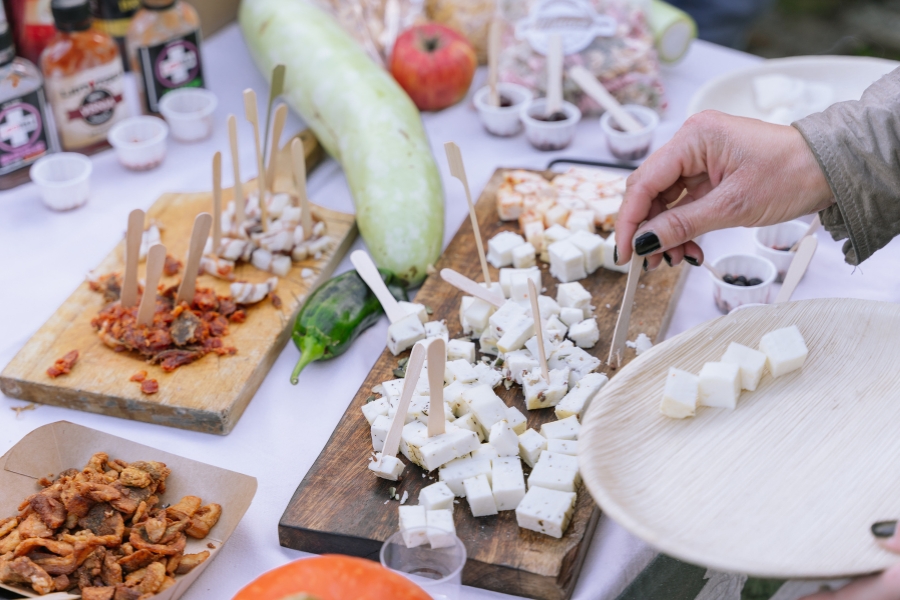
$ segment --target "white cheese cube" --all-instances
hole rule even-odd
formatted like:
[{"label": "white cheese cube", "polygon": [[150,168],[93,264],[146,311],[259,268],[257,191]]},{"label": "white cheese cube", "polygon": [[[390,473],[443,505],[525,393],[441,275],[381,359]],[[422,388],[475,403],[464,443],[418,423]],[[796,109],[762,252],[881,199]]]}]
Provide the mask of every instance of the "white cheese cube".
[{"label": "white cheese cube", "polygon": [[457,382],[465,384],[473,383],[477,380],[478,376],[473,366],[468,360],[461,359],[449,361],[445,364],[445,372],[444,379],[450,383]]},{"label": "white cheese cube", "polygon": [[385,456],[379,452],[376,456],[374,460],[370,461],[368,465],[369,470],[373,471],[378,477],[394,481],[398,480],[404,469],[404,464],[398,458],[391,456]]},{"label": "white cheese cube", "polygon": [[465,495],[468,502],[473,517],[477,517],[493,515],[497,514],[497,507],[487,478],[484,474],[469,478],[463,481],[463,486],[465,490]]},{"label": "white cheese cube", "polygon": [[535,266],[536,258],[536,249],[531,243],[527,242],[526,243],[518,246],[513,249],[511,255],[514,268],[527,268]]},{"label": "white cheese cube", "polygon": [[759,348],[767,357],[767,364],[771,375],[775,378],[802,367],[808,355],[808,350],[802,335],[796,325],[766,333],[761,339]]},{"label": "white cheese cube", "polygon": [[594,273],[597,269],[603,266],[604,248],[604,241],[602,237],[595,234],[592,229],[590,232],[584,231],[577,231],[567,240],[580,250],[584,258],[585,264],[585,269],[588,274]]},{"label": "white cheese cube", "polygon": [[560,454],[572,456],[577,456],[577,440],[547,439],[547,451],[556,454]]},{"label": "white cheese cube", "polygon": [[503,335],[498,339],[497,344],[498,352],[505,354],[523,348],[527,340],[535,335],[535,322],[531,317],[523,316],[513,323],[509,324]]},{"label": "white cheese cube", "polygon": [[542,279],[540,270],[536,267],[528,269],[523,269],[510,275],[509,299],[524,305],[526,311],[530,314],[531,310],[528,280],[533,281],[537,292],[539,295],[542,288]]},{"label": "white cheese cube", "polygon": [[544,227],[542,221],[533,221],[523,224],[522,228],[526,241],[531,244],[537,253],[539,253],[543,250],[544,244]]},{"label": "white cheese cube", "polygon": [[412,462],[417,465],[424,468],[424,461],[421,452],[421,447],[428,443],[427,425],[417,420],[406,424],[403,428],[401,433],[400,450],[403,455]]},{"label": "white cheese cube", "polygon": [[518,436],[519,440],[519,454],[521,459],[532,468],[536,464],[541,454],[547,447],[547,438],[546,438],[533,429],[528,429]]},{"label": "white cheese cube", "polygon": [[492,491],[498,511],[515,510],[526,493],[526,486],[521,462],[518,457],[511,457],[494,459],[492,467]]},{"label": "white cheese cube", "polygon": [[499,458],[499,455],[496,448],[489,443],[485,443],[478,445],[480,446],[471,453],[472,458],[478,458],[490,460],[493,465],[493,460]]},{"label": "white cheese cube", "polygon": [[740,368],[742,389],[750,391],[754,391],[758,385],[766,365],[767,357],[764,353],[742,345],[735,342],[731,342],[721,360],[721,362],[737,364]]},{"label": "white cheese cube", "polygon": [[478,378],[476,383],[482,385],[487,385],[492,388],[498,386],[502,380],[502,376],[500,372],[484,362],[480,362],[474,365]]},{"label": "white cheese cube", "polygon": [[609,379],[606,375],[598,373],[588,373],[575,384],[555,408],[555,414],[559,420],[574,416],[581,418],[590,402]]},{"label": "white cheese cube", "polygon": [[494,267],[499,268],[512,264],[512,250],[518,246],[526,243],[523,237],[511,231],[502,231],[488,241],[488,248],[487,259]]},{"label": "white cheese cube", "polygon": [[451,430],[448,426],[446,432],[429,438],[427,443],[421,447],[421,452],[425,470],[431,471],[455,459],[470,453],[479,447],[480,441],[475,433],[469,430],[455,428]]},{"label": "white cheese cube", "polygon": [[508,329],[522,318],[529,316],[526,308],[518,303],[511,301],[507,301],[489,318],[491,336],[499,340]]},{"label": "white cheese cube", "polygon": [[549,246],[555,243],[566,239],[571,236],[571,232],[563,226],[555,223],[543,232],[543,247],[540,256],[541,260],[545,262],[549,262]]},{"label": "white cheese cube", "polygon": [[376,418],[381,415],[387,416],[390,406],[388,399],[385,395],[370,402],[363,404],[362,411],[369,424],[373,424]]},{"label": "white cheese cube", "polygon": [[582,308],[563,307],[565,308],[561,308],[560,319],[568,328],[583,321],[584,319],[584,314]]},{"label": "white cheese cube", "polygon": [[699,377],[685,371],[670,366],[667,377],[662,401],[660,407],[662,414],[669,417],[679,419],[694,416],[698,399],[699,389]]},{"label": "white cheese cube", "polygon": [[[543,337],[545,356],[549,357],[563,341],[562,335],[558,332],[554,330],[548,330],[546,327],[547,323],[544,323]],[[525,349],[532,356],[535,361],[539,360],[539,350],[537,337],[533,335],[525,344]],[[533,366],[537,366],[537,362]],[[522,383],[520,380],[518,383]]]},{"label": "white cheese cube", "polygon": [[627,263],[623,265],[616,265],[614,261],[615,247],[615,234],[611,234],[604,240],[603,257],[603,267],[608,270],[623,273],[627,273],[629,269],[629,264]]},{"label": "white cheese cube", "polygon": [[523,274],[528,274],[537,268],[535,267],[531,267],[522,269],[512,268],[503,268],[499,270],[499,283],[503,296],[507,298],[509,297],[511,289],[513,277]]},{"label": "white cheese cube", "polygon": [[528,479],[528,488],[539,487],[567,492],[574,492],[580,480],[578,472],[578,461],[576,456],[559,454],[543,450]]},{"label": "white cheese cube", "polygon": [[566,334],[569,328],[555,315],[546,320],[545,328],[549,332],[557,332],[561,341]]},{"label": "white cheese cube", "polygon": [[584,320],[569,327],[567,335],[579,348],[592,348],[599,340],[600,335],[598,325],[595,318],[592,318]]},{"label": "white cheese cube", "polygon": [[479,338],[479,349],[482,354],[498,356],[497,342],[498,340],[493,334],[490,327],[489,327],[484,330]]},{"label": "white cheese cube", "polygon": [[557,223],[561,226],[565,224],[568,218],[569,213],[569,209],[558,203],[545,210],[544,218],[545,222],[549,227]]},{"label": "white cheese cube", "polygon": [[592,234],[596,231],[594,223],[594,211],[585,209],[581,209],[571,211],[566,222],[566,227],[575,234],[582,233]]},{"label": "white cheese cube", "polygon": [[594,214],[595,224],[605,231],[613,231],[620,207],[623,201],[623,196],[620,194],[616,194],[608,198],[602,198],[589,201],[589,207],[593,210]]},{"label": "white cheese cube", "polygon": [[433,549],[437,548],[450,547],[455,545],[455,536],[456,532],[452,510],[448,509],[442,510],[430,510],[426,511],[427,530],[427,537],[430,544]]},{"label": "white cheese cube", "polygon": [[541,427],[540,434],[549,439],[577,440],[580,429],[580,425],[576,416],[573,415],[560,420],[544,423]]},{"label": "white cheese cube", "polygon": [[430,397],[423,395],[414,395],[411,400],[406,415],[406,423],[418,420],[427,423],[427,416],[430,404]]},{"label": "white cheese cube", "polygon": [[487,436],[493,425],[506,417],[506,405],[493,391],[489,386],[484,385],[480,385],[464,392],[463,397],[468,403],[470,411],[484,431]]},{"label": "white cheese cube", "polygon": [[[546,320],[556,315],[557,316],[560,314],[561,308],[557,302],[552,297],[544,295],[539,295],[538,298],[539,312],[542,319]],[[529,300],[527,308],[529,315],[533,317]]]},{"label": "white cheese cube", "polygon": [[465,340],[455,339],[447,341],[447,357],[448,361],[460,360],[464,360],[470,363],[474,363],[476,359],[475,343]]},{"label": "white cheese cube", "polygon": [[376,452],[381,452],[392,422],[386,415],[379,415],[372,424],[371,429],[371,433],[373,448]]},{"label": "white cheese cube", "polygon": [[426,339],[431,339],[442,338],[446,343],[449,342],[449,331],[444,321],[431,321],[424,324],[424,327]]},{"label": "white cheese cube", "polygon": [[557,538],[561,538],[569,524],[573,514],[577,494],[536,487],[529,489],[516,509],[516,519],[519,527],[548,535]]},{"label": "white cheese cube", "polygon": [[405,350],[412,347],[417,341],[425,339],[425,332],[424,327],[416,314],[410,314],[402,319],[392,324],[388,327],[387,340],[387,346],[391,353],[396,356]]},{"label": "white cheese cube", "polygon": [[399,511],[399,522],[401,535],[407,548],[413,548],[424,544],[428,542],[427,531],[427,523],[426,510],[424,506],[410,505],[402,505],[398,507]]},{"label": "white cheese cube", "polygon": [[548,253],[550,265],[550,273],[561,282],[565,283],[583,279],[587,276],[584,258],[580,250],[567,240],[564,240],[550,245],[548,248]]},{"label": "white cheese cube", "polygon": [[452,510],[453,506],[454,494],[446,484],[440,481],[431,485],[422,488],[419,493],[419,505],[424,507],[427,510]]},{"label": "white cheese cube", "polygon": [[481,332],[487,329],[489,317],[494,313],[494,306],[482,300],[469,296],[465,296],[461,298],[460,313],[460,323],[464,334],[476,337],[480,336]]},{"label": "white cheese cube", "polygon": [[423,304],[413,303],[406,301],[399,301],[398,303],[401,309],[407,314],[414,314],[424,326],[429,320],[427,309]]},{"label": "white cheese cube", "polygon": [[572,308],[583,309],[590,306],[592,298],[590,293],[579,282],[561,283],[557,288],[557,295],[556,300],[561,308]]},{"label": "white cheese cube", "polygon": [[[388,401],[391,406],[395,407],[399,400],[404,384],[404,379],[396,379],[381,383],[381,392]],[[393,416],[393,412],[389,411],[389,416]]]},{"label": "white cheese cube", "polygon": [[506,420],[517,436],[525,432],[527,425],[527,420],[524,414],[515,407],[513,406],[508,406],[507,411]]},{"label": "white cheese cube", "polygon": [[529,350],[522,349],[510,352],[505,356],[503,367],[503,376],[508,379],[520,385],[523,383],[524,374],[529,371],[538,366],[538,361]]},{"label": "white cheese cube", "polygon": [[574,346],[571,341],[566,340],[560,344],[548,358],[548,366],[552,369],[556,369],[569,368],[569,389],[573,388],[579,380],[599,367],[601,363],[599,359],[589,354],[582,349]]},{"label": "white cheese cube", "polygon": [[482,474],[489,478],[491,477],[491,459],[480,457],[467,457],[456,459],[442,466],[439,471],[439,480],[445,483],[453,492],[456,496],[465,497],[466,493],[463,483],[464,480],[475,477]]},{"label": "white cheese cube", "polygon": [[525,375],[523,384],[526,408],[532,410],[556,406],[568,392],[569,378],[569,368],[551,369],[549,375],[549,381],[542,378],[541,368],[536,368]]},{"label": "white cheese cube", "polygon": [[464,392],[472,387],[472,385],[454,381],[445,387],[443,391],[443,396],[444,400],[450,407],[453,413],[457,417],[461,417],[468,412],[468,405],[463,396]]},{"label": "white cheese cube", "polygon": [[699,403],[706,406],[734,409],[741,390],[740,367],[734,363],[712,362],[704,364],[699,374],[698,395]]},{"label": "white cheese cube", "polygon": [[500,457],[514,457],[518,455],[518,437],[506,419],[502,419],[493,425],[490,430],[489,441],[490,445],[494,447]]},{"label": "white cheese cube", "polygon": [[453,425],[459,428],[471,431],[476,434],[479,442],[483,442],[485,438],[484,433],[481,427],[475,419],[473,414],[467,413],[455,420]]}]

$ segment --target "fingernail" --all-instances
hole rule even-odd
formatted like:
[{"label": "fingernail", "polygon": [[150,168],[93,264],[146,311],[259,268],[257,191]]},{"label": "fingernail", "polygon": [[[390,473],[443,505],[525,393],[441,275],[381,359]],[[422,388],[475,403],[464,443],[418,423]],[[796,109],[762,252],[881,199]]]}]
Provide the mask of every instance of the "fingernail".
[{"label": "fingernail", "polygon": [[672,261],[671,257],[667,252],[663,252],[663,257],[665,261],[669,267],[672,267]]},{"label": "fingernail", "polygon": [[696,267],[700,266],[700,265],[699,261],[695,258],[688,255],[685,255],[683,259],[691,265]]},{"label": "fingernail", "polygon": [[871,527],[871,531],[874,536],[878,538],[891,538],[895,533],[897,522],[895,519],[890,521],[883,521],[874,523]]},{"label": "fingernail", "polygon": [[646,272],[648,271],[648,260],[645,258],[643,262],[643,271]]},{"label": "fingernail", "polygon": [[646,232],[635,239],[634,245],[636,253],[640,256],[643,256],[651,253],[657,250],[661,247],[658,236],[652,232]]},{"label": "fingernail", "polygon": [[618,264],[618,253],[617,246],[614,246],[614,264]]}]

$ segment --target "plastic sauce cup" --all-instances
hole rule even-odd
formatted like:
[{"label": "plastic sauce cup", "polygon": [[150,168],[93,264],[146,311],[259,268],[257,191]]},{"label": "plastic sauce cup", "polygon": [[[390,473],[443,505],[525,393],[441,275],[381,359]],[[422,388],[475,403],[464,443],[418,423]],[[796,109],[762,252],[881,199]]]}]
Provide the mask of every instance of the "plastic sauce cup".
[{"label": "plastic sauce cup", "polygon": [[73,209],[84,205],[88,200],[90,188],[90,176],[92,172],[92,162],[82,154],[68,152],[51,154],[40,158],[30,169],[30,177],[38,187],[44,204],[51,209],[61,211]]},{"label": "plastic sauce cup", "polygon": [[560,109],[566,118],[558,121],[543,121],[546,103],[546,99],[538,99],[532,101],[523,107],[521,111],[521,119],[524,124],[526,137],[531,144],[538,150],[547,151],[560,150],[566,148],[574,138],[576,127],[581,118],[581,112],[574,104],[564,101]]},{"label": "plastic sauce cup", "polygon": [[712,264],[721,275],[745,276],[748,280],[755,278],[762,280],[760,284],[753,286],[740,286],[727,283],[716,278],[710,272],[709,275],[714,284],[714,296],[715,304],[722,314],[727,314],[739,306],[747,304],[765,304],[769,303],[771,287],[776,277],[777,271],[774,265],[768,260],[755,255],[747,254],[735,254],[719,258]]},{"label": "plastic sauce cup", "polygon": [[[796,254],[789,251],[790,247],[799,241],[808,228],[808,224],[801,221],[791,221],[765,227],[757,228],[754,237],[756,254],[772,262],[776,267],[778,274],[775,281],[779,283],[783,281],[793,259]],[[786,248],[781,251],[777,248]]]},{"label": "plastic sauce cup", "polygon": [[475,93],[473,101],[483,125],[488,132],[496,136],[506,137],[518,134],[522,128],[520,117],[522,107],[532,99],[532,94],[526,87],[515,84],[502,82],[497,85],[500,97],[512,103],[508,106],[491,106],[488,101],[490,90],[489,86],[483,87]]},{"label": "plastic sauce cup", "polygon": [[160,165],[165,157],[166,149],[166,138],[168,134],[168,127],[165,121],[157,117],[147,116],[139,116],[126,119],[114,126],[110,131],[108,137],[109,142],[115,149],[119,160],[122,165],[131,170],[141,171],[152,169]]},{"label": "plastic sauce cup", "polygon": [[182,142],[194,142],[204,140],[212,135],[214,124],[214,114],[217,104],[217,97],[213,92],[200,88],[181,88],[165,94],[160,101],[159,109],[169,126],[173,139]]},{"label": "plastic sauce cup", "polygon": [[638,105],[629,104],[622,106],[624,110],[633,116],[644,127],[636,132],[625,132],[614,120],[610,112],[605,112],[600,118],[600,126],[606,137],[609,150],[613,156],[620,160],[632,161],[644,158],[649,152],[652,142],[654,133],[659,123],[659,115],[652,109]]}]

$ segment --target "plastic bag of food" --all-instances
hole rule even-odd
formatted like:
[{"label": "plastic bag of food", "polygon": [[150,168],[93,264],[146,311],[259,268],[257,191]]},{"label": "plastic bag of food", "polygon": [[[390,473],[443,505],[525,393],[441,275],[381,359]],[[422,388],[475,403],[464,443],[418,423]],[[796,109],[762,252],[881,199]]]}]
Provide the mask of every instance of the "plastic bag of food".
[{"label": "plastic bag of food", "polygon": [[487,64],[487,53],[488,35],[491,22],[496,12],[496,0],[427,0],[426,13],[429,19],[457,30],[464,34],[475,49],[480,64]]},{"label": "plastic bag of food", "polygon": [[[506,21],[512,25],[505,28],[499,63],[499,80],[526,86],[538,97],[546,95],[546,38],[550,31],[560,32],[563,41],[565,70],[579,64],[588,69],[620,103],[644,105],[662,113],[667,105],[653,38],[643,11],[626,0],[531,0],[531,2],[507,3],[501,7]],[[563,90],[565,99],[574,104],[586,115],[596,115],[603,112],[602,108],[590,98],[570,79],[564,78]],[[529,4],[529,11],[523,17],[522,4]]]}]

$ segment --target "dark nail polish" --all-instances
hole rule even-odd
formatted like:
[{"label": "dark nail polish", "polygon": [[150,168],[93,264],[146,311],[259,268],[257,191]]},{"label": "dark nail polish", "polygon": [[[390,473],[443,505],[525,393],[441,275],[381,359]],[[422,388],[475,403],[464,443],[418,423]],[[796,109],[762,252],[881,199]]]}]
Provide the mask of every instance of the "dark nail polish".
[{"label": "dark nail polish", "polygon": [[871,531],[874,536],[878,538],[891,538],[895,533],[897,522],[895,519],[890,521],[885,521],[877,522],[871,526]]},{"label": "dark nail polish", "polygon": [[643,271],[646,272],[648,271],[648,260],[645,258],[643,262]]},{"label": "dark nail polish", "polygon": [[617,246],[614,246],[614,264],[618,264],[618,253]]},{"label": "dark nail polish", "polygon": [[672,267],[672,261],[671,257],[667,252],[663,252],[663,258],[669,267]]},{"label": "dark nail polish", "polygon": [[643,256],[651,253],[659,249],[661,246],[658,236],[652,232],[645,232],[635,239],[634,246],[636,251],[639,256]]},{"label": "dark nail polish", "polygon": [[689,264],[696,267],[700,266],[699,262],[696,258],[686,255],[685,254],[684,259]]}]

